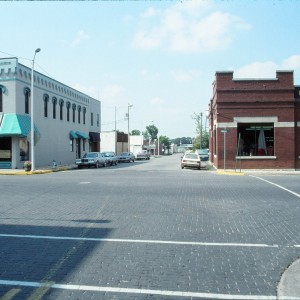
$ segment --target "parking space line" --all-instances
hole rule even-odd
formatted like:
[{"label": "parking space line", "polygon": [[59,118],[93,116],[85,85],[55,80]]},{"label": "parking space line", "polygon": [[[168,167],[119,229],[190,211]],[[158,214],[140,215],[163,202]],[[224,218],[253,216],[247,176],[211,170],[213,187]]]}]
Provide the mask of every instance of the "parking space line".
[{"label": "parking space line", "polygon": [[[134,294],[146,294],[166,296],[174,297],[189,298],[193,297],[202,298],[230,300],[276,300],[278,296],[262,295],[237,295],[209,293],[195,292],[172,291],[168,290],[137,289],[131,288],[104,287],[100,286],[79,285],[69,284],[46,283],[22,281],[4,280],[0,280],[0,285],[17,286],[29,287],[36,288],[41,288],[45,287],[54,289],[58,289],[82,291],[103,292]],[[281,297],[280,300],[300,300],[300,297]]]},{"label": "parking space line", "polygon": [[299,194],[288,189],[283,187],[283,186],[277,184],[270,181],[257,176],[252,175],[248,175],[251,177],[256,178],[260,180],[264,181],[279,188],[288,192],[294,195],[299,198],[300,198],[300,195]]},{"label": "parking space line", "polygon": [[[208,246],[231,247],[248,247],[269,248],[278,248],[283,246],[276,245],[248,243],[219,243],[199,242],[177,241],[150,240],[125,239],[120,239],[98,238],[77,237],[57,236],[51,236],[31,235],[9,234],[0,234],[0,239],[1,237],[20,238],[43,239],[62,240],[85,241],[105,242],[128,243],[137,243],[156,244],[179,245],[202,246]],[[286,246],[289,247],[294,247],[292,246]]]}]

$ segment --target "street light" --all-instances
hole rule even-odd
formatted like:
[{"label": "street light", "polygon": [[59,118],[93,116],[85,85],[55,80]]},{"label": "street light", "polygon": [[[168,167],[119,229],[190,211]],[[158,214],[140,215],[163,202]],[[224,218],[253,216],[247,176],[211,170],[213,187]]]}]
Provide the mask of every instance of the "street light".
[{"label": "street light", "polygon": [[130,125],[129,127],[130,123],[130,116],[129,111],[130,113],[130,108],[134,106],[132,104],[128,104],[128,152],[130,152],[130,127],[129,129]]},{"label": "street light", "polygon": [[34,147],[34,106],[34,67],[34,63],[36,54],[42,50],[39,48],[38,47],[35,51],[34,56],[32,61],[31,80],[31,161],[32,165],[31,167],[31,171],[33,171],[35,170],[35,166]]}]

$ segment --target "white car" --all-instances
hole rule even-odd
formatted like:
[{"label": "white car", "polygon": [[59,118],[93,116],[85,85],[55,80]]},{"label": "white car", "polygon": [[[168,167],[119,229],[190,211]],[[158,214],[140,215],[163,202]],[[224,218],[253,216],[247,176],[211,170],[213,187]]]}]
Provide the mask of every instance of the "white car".
[{"label": "white car", "polygon": [[181,168],[184,169],[186,167],[196,168],[200,170],[201,168],[201,161],[200,156],[196,153],[187,153],[182,157],[181,164]]}]

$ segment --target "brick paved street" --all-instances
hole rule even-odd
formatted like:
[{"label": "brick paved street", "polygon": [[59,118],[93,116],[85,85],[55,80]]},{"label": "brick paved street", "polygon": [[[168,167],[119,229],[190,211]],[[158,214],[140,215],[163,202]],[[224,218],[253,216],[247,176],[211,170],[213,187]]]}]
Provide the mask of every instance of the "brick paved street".
[{"label": "brick paved street", "polygon": [[[277,285],[284,270],[300,256],[300,197],[253,176],[238,176],[220,175],[214,171],[180,170],[179,157],[175,155],[132,164],[122,164],[112,168],[88,169],[29,176],[0,176],[1,193],[0,222],[0,299],[181,299],[276,299]],[[296,193],[300,193],[299,182],[300,176],[259,176]]]}]

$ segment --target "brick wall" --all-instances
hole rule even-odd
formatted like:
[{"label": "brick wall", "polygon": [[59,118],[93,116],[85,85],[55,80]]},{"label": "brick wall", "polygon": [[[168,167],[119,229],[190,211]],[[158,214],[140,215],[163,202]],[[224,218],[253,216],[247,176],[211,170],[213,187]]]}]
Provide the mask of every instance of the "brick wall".
[{"label": "brick wall", "polygon": [[272,117],[277,120],[274,123],[274,157],[270,158],[256,158],[252,157],[244,158],[241,162],[243,168],[258,169],[289,169],[300,168],[300,162],[298,158],[300,155],[300,146],[298,146],[300,137],[300,127],[296,128],[297,120],[300,125],[300,98],[295,109],[295,88],[293,84],[293,71],[276,71],[276,79],[267,79],[237,80],[233,78],[233,72],[217,72],[215,81],[213,87],[213,97],[210,103],[210,125],[211,129],[216,127],[215,134],[215,139],[211,130],[210,149],[215,156],[212,155],[213,164],[218,168],[224,168],[224,134],[220,132],[222,128],[228,126],[229,131],[226,135],[226,168],[231,169],[235,167],[236,163],[237,139],[237,123],[234,119],[243,117],[248,119],[260,117]]}]

